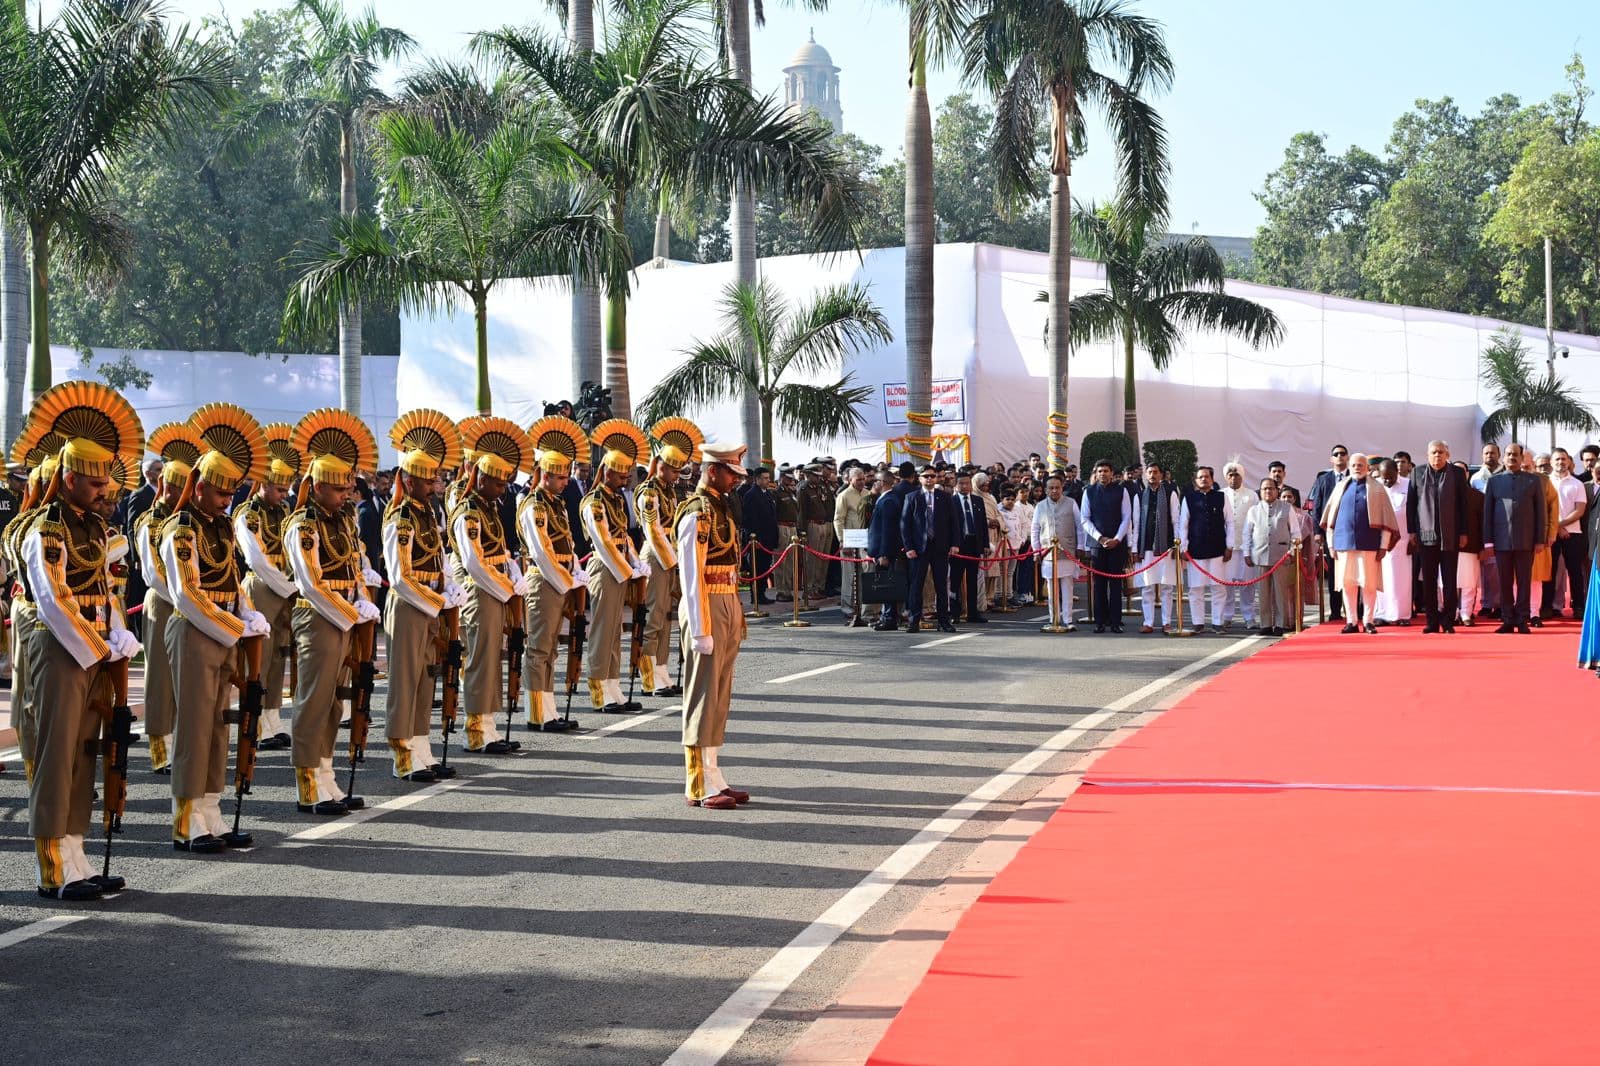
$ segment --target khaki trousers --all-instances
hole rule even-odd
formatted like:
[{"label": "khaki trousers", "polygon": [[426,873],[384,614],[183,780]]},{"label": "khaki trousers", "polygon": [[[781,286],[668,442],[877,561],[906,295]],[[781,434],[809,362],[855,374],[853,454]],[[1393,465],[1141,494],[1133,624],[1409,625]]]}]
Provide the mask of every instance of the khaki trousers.
[{"label": "khaki trousers", "polygon": [[[814,598],[820,597],[826,584],[829,561],[806,552],[804,552],[804,589]],[[807,524],[806,546],[815,551],[834,554],[835,532],[831,522]]]},{"label": "khaki trousers", "polygon": [[37,612],[34,605],[17,596],[10,604],[11,625],[7,633],[7,643],[13,668],[12,681],[12,722],[18,734],[19,751],[27,774],[31,774],[36,740],[36,733],[28,675],[25,642],[26,635],[37,623]]},{"label": "khaki trousers", "polygon": [[[1257,585],[1258,609],[1258,621],[1262,628],[1293,628],[1297,621],[1294,617],[1294,586],[1296,571],[1291,560]],[[1269,563],[1276,561],[1275,557]]]},{"label": "khaki trousers", "polygon": [[622,658],[622,632],[625,611],[626,583],[617,581],[599,559],[592,559],[588,565],[588,584],[593,606],[584,666],[592,688],[595,682],[620,678]]},{"label": "khaki trousers", "polygon": [[343,709],[335,694],[352,637],[352,631],[341,631],[306,602],[296,602],[292,623],[298,667],[294,697],[295,714],[292,725],[292,765],[298,769],[317,769],[323,760],[332,758]]},{"label": "khaki trousers", "polygon": [[90,824],[102,718],[90,702],[110,704],[110,678],[103,662],[84,670],[42,623],[35,623],[26,631],[22,651],[34,692],[31,701],[34,723],[33,776],[29,786],[29,834],[37,839],[86,835]]},{"label": "khaki trousers", "polygon": [[502,654],[505,634],[505,604],[483,589],[472,586],[461,614],[464,649],[462,676],[461,709],[467,715],[493,715],[500,709],[503,696]]},{"label": "khaki trousers", "polygon": [[[775,593],[780,593],[787,600],[795,590],[796,558],[804,553],[797,547],[785,556],[772,576],[772,587]],[[778,528],[779,538],[777,550],[781,553],[790,547],[796,531],[796,526],[779,524]],[[771,563],[769,561],[758,569],[758,573]]]},{"label": "khaki trousers", "polygon": [[530,577],[530,590],[525,598],[525,624],[527,631],[527,642],[525,650],[525,687],[528,692],[554,692],[564,607],[566,598],[551,582],[546,581],[535,571]]},{"label": "khaki trousers", "polygon": [[163,737],[173,732],[176,710],[172,664],[165,634],[173,615],[173,605],[153,591],[147,590],[144,601],[142,634],[145,651],[145,703],[144,718],[147,736]]},{"label": "khaki trousers", "polygon": [[288,653],[294,644],[293,623],[294,597],[280,597],[253,574],[247,574],[242,587],[256,609],[264,614],[272,628],[263,650],[262,660],[263,710],[282,709],[285,675],[288,662]]},{"label": "khaki trousers", "polygon": [[693,652],[687,613],[679,623],[685,652],[684,671],[683,741],[685,747],[721,747],[730,706],[735,661],[746,633],[746,623],[737,596],[719,593],[708,595],[714,649],[709,656]]},{"label": "khaki trousers", "polygon": [[[677,568],[667,569],[652,560],[650,576],[647,581],[646,592],[647,617],[640,658],[665,663],[670,655],[670,617],[674,601],[673,593]],[[667,682],[659,682],[658,686],[664,686]]]},{"label": "khaki trousers", "polygon": [[171,670],[176,708],[171,788],[175,799],[198,799],[208,794],[221,793],[225,788],[230,730],[224,716],[232,698],[232,679],[238,649],[223,646],[201,632],[180,614],[174,613],[165,626],[164,637]]},{"label": "khaki trousers", "polygon": [[388,659],[388,681],[386,703],[386,737],[390,740],[410,741],[414,737],[430,735],[434,681],[429,667],[436,661],[438,622],[404,601],[399,595],[390,595],[385,605],[383,627],[387,639]]}]

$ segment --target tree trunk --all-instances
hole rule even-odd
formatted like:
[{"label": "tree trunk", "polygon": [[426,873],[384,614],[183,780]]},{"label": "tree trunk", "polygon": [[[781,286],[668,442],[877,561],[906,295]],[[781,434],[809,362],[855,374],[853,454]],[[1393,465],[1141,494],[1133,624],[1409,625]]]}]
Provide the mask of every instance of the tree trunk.
[{"label": "tree trunk", "polygon": [[[628,378],[626,293],[620,291],[607,296],[605,371],[605,386],[611,390],[611,407],[614,417],[631,419],[631,404]],[[626,192],[620,189],[614,196],[612,204],[612,224],[620,231],[624,224]]]},{"label": "tree trunk", "polygon": [[915,418],[931,419],[932,336],[934,313],[934,229],[932,129],[927,89],[926,40],[913,36],[909,42],[909,94],[904,130],[904,151],[906,164],[904,216],[905,256],[904,297],[906,370],[907,434],[913,441],[909,451],[919,460],[931,457],[931,423],[917,424]]},{"label": "tree trunk", "polygon": [[[755,218],[753,193],[746,183],[735,182],[730,208],[730,235],[735,282],[754,288],[757,278]],[[749,0],[732,0],[727,5],[727,45],[734,76],[747,88],[752,87],[752,67],[750,31],[751,13]],[[741,420],[745,442],[761,440],[760,401],[755,390],[747,386],[741,400]],[[749,358],[751,341],[746,338],[744,355]],[[768,461],[773,456],[762,456]]]},{"label": "tree trunk", "polygon": [[657,216],[652,255],[655,260],[665,261],[670,258],[671,221],[666,209],[666,199],[663,195],[660,211]]},{"label": "tree trunk", "polygon": [[1136,455],[1140,453],[1140,445],[1136,404],[1135,359],[1135,349],[1134,328],[1132,322],[1125,322],[1123,326],[1124,360],[1124,391],[1123,402],[1124,407],[1123,424],[1124,431],[1133,443]]},{"label": "tree trunk", "polygon": [[[571,400],[577,402],[583,382],[601,383],[603,379],[600,288],[591,282],[581,281],[575,275],[573,279],[570,325],[571,355]],[[567,42],[569,54],[593,52],[595,46],[593,0],[567,0]]]},{"label": "tree trunk", "polygon": [[477,389],[476,400],[478,413],[482,415],[492,414],[492,397],[489,377],[487,327],[487,291],[475,290],[472,294],[475,324]]},{"label": "tree trunk", "polygon": [[1047,340],[1047,373],[1049,381],[1049,406],[1047,424],[1047,456],[1052,469],[1063,468],[1069,461],[1068,391],[1070,346],[1071,208],[1069,173],[1053,173],[1051,177],[1050,208],[1050,231],[1048,265],[1049,333]]},{"label": "tree trunk", "polygon": [[[339,311],[338,347],[340,372],[340,402],[343,409],[359,417],[361,413],[362,311],[359,301],[342,302]],[[349,217],[355,215],[358,209],[355,172],[353,116],[346,116],[341,128],[340,160],[341,172],[340,203],[341,216]]]},{"label": "tree trunk", "polygon": [[761,425],[759,441],[764,455],[776,455],[776,445],[774,437],[774,419],[773,402],[770,398],[760,397],[760,413]]},{"label": "tree trunk", "polygon": [[51,386],[52,378],[48,314],[49,300],[49,251],[47,230],[41,222],[30,225],[31,273],[30,306],[32,348],[28,382],[29,395],[35,398]]},{"label": "tree trunk", "polygon": [[26,254],[26,234],[16,218],[0,216],[0,366],[4,367],[0,379],[0,445],[7,453],[22,429],[28,358],[28,278]]}]

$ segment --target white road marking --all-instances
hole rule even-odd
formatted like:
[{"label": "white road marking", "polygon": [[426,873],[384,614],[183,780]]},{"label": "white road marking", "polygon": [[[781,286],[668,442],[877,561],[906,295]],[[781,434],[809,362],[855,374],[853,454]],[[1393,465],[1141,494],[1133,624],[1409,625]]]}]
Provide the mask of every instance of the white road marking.
[{"label": "white road marking", "polygon": [[1150,682],[1051,737],[930,822],[793,939],[728,997],[724,1002],[666,1061],[664,1066],[716,1066],[748,1029],[806,969],[935,849],[976,814],[1015,786],[1051,757],[1114,716],[1213,663],[1253,644],[1259,637],[1246,637]]},{"label": "white road marking", "polygon": [[624,731],[661,718],[667,715],[681,712],[682,708],[681,704],[666,707],[658,711],[643,715],[628,717],[599,729],[577,735],[574,740],[594,740],[606,735]]},{"label": "white road marking", "polygon": [[1284,782],[1168,779],[1164,780],[1085,779],[1085,787],[1115,789],[1166,789],[1235,791],[1241,790],[1286,791],[1303,790],[1324,791],[1397,792],[1434,792],[1482,794],[1535,795],[1565,797],[1600,798],[1600,790],[1503,786],[1463,786],[1459,785]]},{"label": "white road marking", "polygon": [[66,926],[86,919],[94,915],[88,914],[57,915],[16,928],[0,935],[0,950],[16,945]]},{"label": "white road marking", "polygon": [[935,647],[970,638],[979,635],[975,632],[968,632],[912,646],[912,650],[920,650]]},{"label": "white road marking", "polygon": [[780,684],[816,676],[851,667],[860,664],[853,662],[840,662],[821,667],[767,680],[765,684]]}]

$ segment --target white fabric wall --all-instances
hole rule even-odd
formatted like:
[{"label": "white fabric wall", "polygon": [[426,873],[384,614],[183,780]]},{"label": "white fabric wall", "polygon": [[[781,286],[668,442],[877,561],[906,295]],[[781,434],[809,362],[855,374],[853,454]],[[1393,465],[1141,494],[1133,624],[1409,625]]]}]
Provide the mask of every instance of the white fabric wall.
[{"label": "white fabric wall", "polygon": [[[189,352],[95,348],[92,364],[85,367],[77,350],[62,346],[52,346],[53,381],[82,380],[102,381],[95,368],[130,355],[135,364],[154,376],[149,390],[126,389],[124,393],[135,407],[147,432],[162,423],[187,418],[196,408],[210,402],[232,402],[247,410],[263,423],[281,421],[293,423],[313,409],[340,406],[338,360],[337,355],[269,354],[254,356],[237,352]],[[388,430],[398,416],[395,383],[399,360],[389,356],[367,356],[362,359],[362,417],[376,434],[384,462],[393,462],[394,452],[388,445]]]},{"label": "white fabric wall", "polygon": [[[1187,437],[1195,441],[1203,461],[1217,465],[1238,455],[1254,476],[1274,457],[1288,463],[1291,482],[1306,487],[1335,439],[1359,450],[1420,452],[1431,437],[1449,440],[1458,456],[1477,457],[1477,430],[1489,401],[1478,382],[1478,353],[1501,323],[1490,319],[1343,299],[1243,283],[1229,283],[1228,290],[1271,306],[1287,324],[1286,342],[1258,353],[1236,339],[1194,334],[1165,372],[1157,373],[1141,351],[1136,369],[1142,439]],[[987,245],[941,245],[936,251],[934,379],[960,379],[966,392],[965,420],[936,426],[939,432],[971,432],[974,459],[985,463],[1042,450],[1047,401],[1044,340],[1045,308],[1035,298],[1046,285],[1046,255]],[[542,402],[576,397],[568,362],[568,302],[563,282],[498,286],[490,300],[491,380],[495,412],[527,424],[542,413]],[[879,249],[856,256],[763,259],[760,270],[795,300],[824,284],[853,281],[867,285],[894,330],[895,341],[852,361],[850,372],[879,391],[865,411],[866,425],[856,441],[801,442],[779,431],[778,458],[791,461],[823,453],[881,458],[883,439],[905,432],[884,422],[882,384],[904,381],[902,249]],[[682,359],[681,349],[722,329],[716,301],[731,278],[730,264],[676,265],[638,271],[629,308],[630,385],[636,401]],[[403,320],[398,409],[430,404],[458,417],[475,410],[471,313],[459,309],[454,315]],[[1112,345],[1094,345],[1072,356],[1069,411],[1073,446],[1092,430],[1121,428],[1122,358]],[[1560,334],[1556,341],[1573,351],[1556,369],[1600,409],[1600,338]],[[687,413],[717,439],[739,433],[736,404]],[[1073,263],[1073,292],[1101,286],[1099,266],[1082,260]],[[1543,365],[1543,331],[1524,328],[1536,362]],[[1548,428],[1526,433],[1537,446],[1548,445]],[[1573,447],[1584,442],[1565,432],[1560,440]]]}]

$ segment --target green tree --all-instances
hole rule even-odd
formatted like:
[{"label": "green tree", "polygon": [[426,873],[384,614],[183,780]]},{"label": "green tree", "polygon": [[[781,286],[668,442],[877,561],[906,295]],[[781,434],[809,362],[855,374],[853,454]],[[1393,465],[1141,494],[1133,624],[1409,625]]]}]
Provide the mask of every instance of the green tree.
[{"label": "green tree", "polygon": [[1372,209],[1386,194],[1392,179],[1387,166],[1374,155],[1354,146],[1343,156],[1329,154],[1323,134],[1307,132],[1293,136],[1282,164],[1267,176],[1264,188],[1256,197],[1268,216],[1254,239],[1254,278],[1263,283],[1354,297],[1369,295],[1361,273]]},{"label": "green tree", "polygon": [[328,329],[351,301],[366,300],[431,314],[450,309],[453,294],[462,296],[472,305],[476,333],[477,407],[482,414],[493,410],[488,371],[487,304],[489,293],[504,279],[567,274],[575,264],[586,279],[609,276],[626,251],[622,237],[611,226],[605,192],[589,181],[563,138],[559,123],[522,104],[495,102],[492,109],[504,116],[485,131],[480,123],[429,116],[416,110],[391,112],[377,120],[375,154],[381,173],[381,200],[390,214],[388,231],[367,214],[336,219],[332,239],[301,256],[303,270],[285,305],[284,328],[289,334]]},{"label": "green tree", "polygon": [[78,277],[124,273],[131,251],[127,229],[108,204],[109,168],[148,137],[170,133],[219,105],[227,97],[230,60],[225,50],[192,38],[187,27],[172,29],[155,0],[70,0],[53,21],[32,29],[19,9],[0,3],[0,8],[0,142],[0,202],[28,227],[30,246],[32,341],[30,387],[36,396],[51,384],[49,286],[53,256]]},{"label": "green tree", "polygon": [[[1074,216],[1074,238],[1080,251],[1104,265],[1108,286],[1075,296],[1070,318],[1072,348],[1096,341],[1116,341],[1122,346],[1124,382],[1124,432],[1136,447],[1139,443],[1134,352],[1142,346],[1158,370],[1166,368],[1182,343],[1186,330],[1212,330],[1241,338],[1253,347],[1281,343],[1286,330],[1272,310],[1224,291],[1225,268],[1222,259],[1208,240],[1197,236],[1165,239],[1149,232],[1147,216],[1142,212],[1123,213],[1110,206],[1097,210],[1080,208]],[[1041,293],[1039,299],[1047,303],[1051,294]]]},{"label": "green tree", "polygon": [[[858,192],[844,161],[830,146],[827,132],[808,119],[789,115],[770,101],[756,99],[740,81],[696,61],[698,0],[624,0],[606,30],[602,50],[573,55],[549,34],[512,28],[477,35],[476,46],[502,63],[561,119],[568,142],[608,200],[613,228],[624,231],[629,197],[642,191],[649,200],[661,184],[696,195],[710,195],[730,182],[780,191],[785,200],[811,216],[822,244],[844,240],[859,209]],[[627,367],[627,262],[607,279],[606,381],[617,416],[627,417],[631,409]]]},{"label": "green tree", "polygon": [[1591,433],[1600,428],[1600,424],[1582,403],[1575,390],[1550,374],[1540,375],[1528,357],[1528,349],[1521,332],[1506,327],[1496,332],[1482,354],[1482,380],[1493,396],[1498,407],[1486,417],[1481,427],[1481,439],[1485,444],[1497,441],[1508,434],[1511,441],[1522,441],[1521,429],[1537,424],[1548,423],[1580,432]]},{"label": "green tree", "polygon": [[[285,71],[286,103],[297,112],[302,129],[302,155],[314,163],[337,151],[340,213],[349,219],[358,213],[357,172],[366,118],[388,101],[377,85],[381,64],[406,57],[415,49],[415,41],[402,31],[381,25],[370,6],[354,19],[346,13],[340,0],[298,0],[294,10],[306,18],[304,37],[294,43],[292,58]],[[338,317],[341,407],[359,415],[361,398],[362,312],[359,303],[342,307]]]},{"label": "green tree", "polygon": [[999,194],[1013,205],[1037,199],[1042,193],[1037,134],[1041,110],[1048,114],[1049,133],[1046,164],[1050,202],[1048,375],[1050,382],[1047,445],[1053,465],[1066,463],[1067,431],[1056,420],[1067,416],[1071,299],[1071,162],[1087,146],[1087,110],[1101,112],[1111,131],[1123,217],[1165,218],[1167,204],[1168,163],[1164,125],[1143,94],[1170,86],[1174,67],[1160,23],[1135,13],[1124,0],[991,0],[991,6],[974,19],[965,62],[970,76],[983,78],[998,101],[992,141],[998,164]]},{"label": "green tree", "polygon": [[861,285],[828,287],[797,307],[787,307],[777,289],[764,280],[752,288],[735,283],[726,288],[723,299],[725,329],[718,338],[692,346],[685,362],[667,374],[641,402],[638,415],[646,425],[660,418],[731,401],[748,392],[757,395],[761,422],[760,449],[766,463],[775,455],[773,430],[775,423],[803,440],[820,442],[855,433],[865,423],[859,408],[873,396],[873,387],[852,385],[852,375],[843,372],[836,382],[820,385],[783,380],[790,371],[808,376],[841,369],[847,357],[888,342],[892,336],[884,317]]},{"label": "green tree", "polygon": [[[1574,318],[1580,331],[1593,333],[1600,302],[1600,132],[1590,132],[1574,144],[1564,143],[1553,127],[1529,144],[1506,183],[1503,200],[1485,230],[1489,239],[1508,250],[1530,252],[1540,248],[1547,237],[1564,259],[1556,292],[1557,304],[1566,317]],[[1511,261],[1502,273],[1502,281],[1509,292],[1542,286],[1542,274],[1532,283],[1530,261],[1524,259]]]}]

